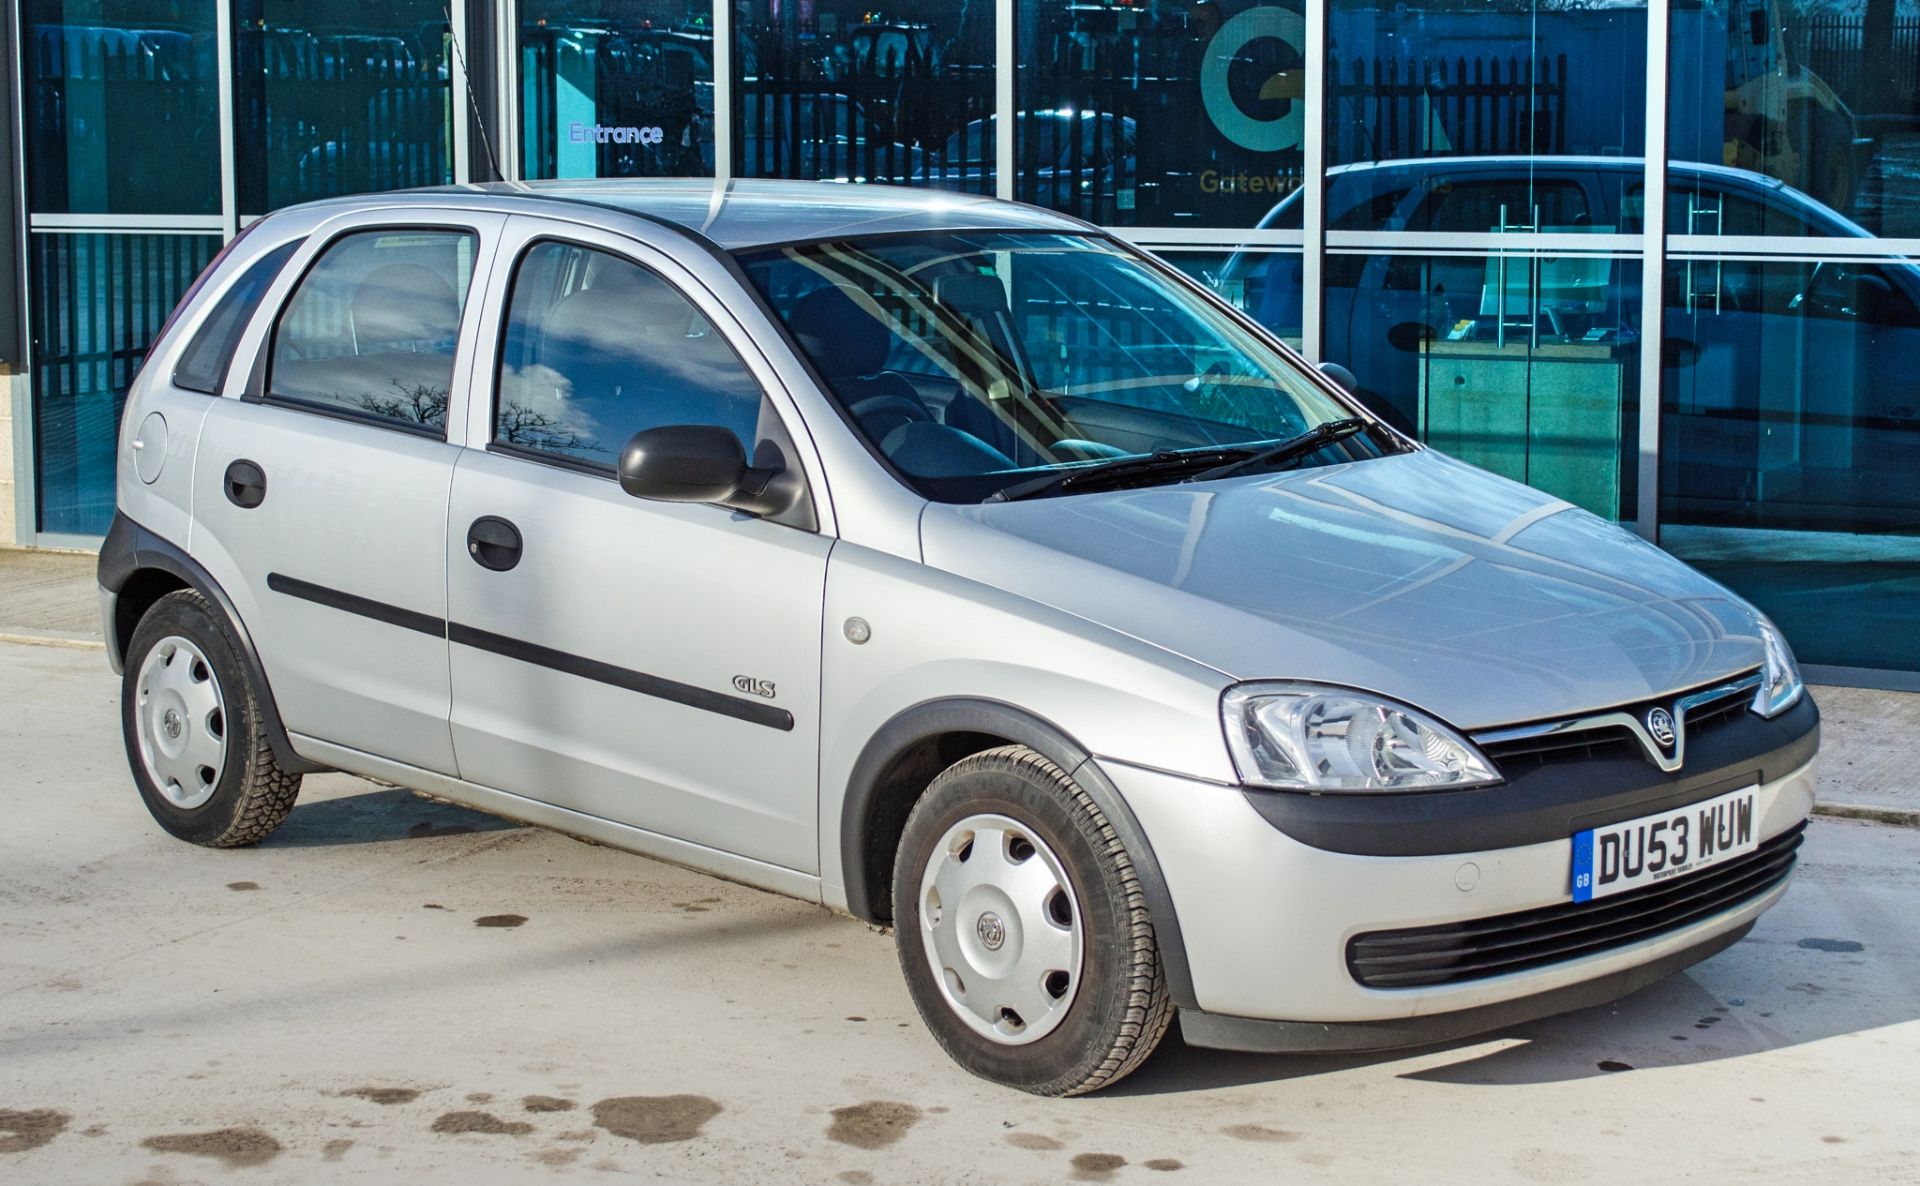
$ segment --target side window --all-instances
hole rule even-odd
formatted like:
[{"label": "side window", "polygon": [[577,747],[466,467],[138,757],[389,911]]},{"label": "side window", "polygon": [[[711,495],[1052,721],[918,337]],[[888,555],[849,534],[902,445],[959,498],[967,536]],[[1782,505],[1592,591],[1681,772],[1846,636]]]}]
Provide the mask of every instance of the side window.
[{"label": "side window", "polygon": [[1520,229],[1536,227],[1543,231],[1565,230],[1598,231],[1613,229],[1595,224],[1586,192],[1578,183],[1567,180],[1540,180],[1522,174],[1509,178],[1456,182],[1443,175],[1429,181],[1426,194],[1409,218],[1408,230],[1483,233],[1507,228]]},{"label": "side window", "polygon": [[757,442],[762,396],[756,380],[718,332],[681,293],[653,272],[620,257],[576,245],[547,241],[528,248],[515,267],[498,377],[494,437],[495,443],[611,468],[629,437],[646,428],[686,424],[717,425],[734,431],[750,456]]},{"label": "side window", "polygon": [[445,431],[460,317],[473,269],[476,238],[470,231],[384,229],[347,234],[329,245],[304,278],[274,327],[266,397],[401,425]]},{"label": "side window", "polygon": [[297,240],[273,249],[250,266],[213,308],[182,354],[173,375],[174,386],[216,395],[223,384],[239,339],[266,292],[301,241]]}]

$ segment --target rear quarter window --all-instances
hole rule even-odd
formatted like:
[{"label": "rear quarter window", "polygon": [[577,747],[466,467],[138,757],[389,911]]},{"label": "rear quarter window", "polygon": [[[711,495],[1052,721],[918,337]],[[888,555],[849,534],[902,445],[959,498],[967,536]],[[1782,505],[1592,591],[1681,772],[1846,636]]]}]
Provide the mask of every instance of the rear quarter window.
[{"label": "rear quarter window", "polygon": [[237,282],[212,307],[181,356],[172,376],[175,387],[216,395],[223,386],[237,343],[265,294],[301,241],[295,240],[272,250],[247,267]]}]

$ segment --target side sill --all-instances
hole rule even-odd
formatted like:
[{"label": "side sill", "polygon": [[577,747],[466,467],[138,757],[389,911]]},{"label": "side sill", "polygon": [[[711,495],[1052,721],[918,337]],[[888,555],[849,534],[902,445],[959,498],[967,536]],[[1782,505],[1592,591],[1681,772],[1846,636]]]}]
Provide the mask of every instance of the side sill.
[{"label": "side sill", "polygon": [[290,737],[295,750],[305,758],[345,772],[390,783],[447,800],[469,808],[670,863],[747,886],[818,904],[822,902],[819,877],[736,855],[466,781],[293,732]]}]

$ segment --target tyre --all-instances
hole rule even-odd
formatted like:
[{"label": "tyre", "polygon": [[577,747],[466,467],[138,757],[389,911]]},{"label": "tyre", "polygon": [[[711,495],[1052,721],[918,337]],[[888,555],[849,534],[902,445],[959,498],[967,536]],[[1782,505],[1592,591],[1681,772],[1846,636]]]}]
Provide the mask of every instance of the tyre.
[{"label": "tyre", "polygon": [[1130,858],[1108,820],[1082,788],[1046,757],[1026,747],[1008,746],[968,757],[939,774],[910,814],[898,849],[893,890],[896,943],[901,967],[919,1013],[942,1047],[964,1068],[984,1078],[1039,1095],[1077,1095],[1112,1084],[1136,1069],[1160,1042],[1174,1014],[1142,889]]},{"label": "tyre", "polygon": [[263,725],[259,689],[249,680],[238,643],[221,615],[196,591],[177,591],[158,600],[135,628],[124,666],[121,708],[124,741],[135,782],[151,815],[171,835],[196,844],[224,848],[257,844],[278,827],[293,807],[300,788],[301,776],[284,771],[275,759]]}]

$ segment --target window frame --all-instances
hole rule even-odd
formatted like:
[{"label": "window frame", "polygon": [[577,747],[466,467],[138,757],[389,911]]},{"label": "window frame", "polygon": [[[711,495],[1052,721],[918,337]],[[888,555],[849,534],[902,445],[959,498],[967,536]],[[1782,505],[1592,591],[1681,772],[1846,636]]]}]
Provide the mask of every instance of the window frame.
[{"label": "window frame", "polygon": [[[505,270],[493,340],[490,372],[487,379],[485,451],[617,482],[618,463],[604,463],[498,440],[502,372],[507,362],[506,342],[513,322],[514,298],[523,264],[534,251],[547,244],[596,253],[641,269],[662,283],[711,325],[760,394],[761,404],[771,406],[787,440],[779,442],[793,455],[792,434],[780,409],[731,336],[702,307],[685,287],[654,267],[630,254],[551,231],[541,231],[518,245]],[[751,464],[759,439],[741,442]]]},{"label": "window frame", "polygon": [[[268,321],[250,381],[240,397],[245,401],[398,432],[426,439],[451,443],[455,414],[455,390],[461,382],[462,346],[468,343],[467,321],[475,300],[476,288],[490,265],[486,232],[479,225],[437,220],[416,222],[384,220],[338,226],[303,264]],[[438,427],[400,420],[339,405],[275,395],[271,391],[273,364],[283,319],[315,269],[336,245],[348,238],[388,231],[411,233],[443,232],[465,236],[473,241],[472,270],[461,302],[451,365],[449,396],[445,423]]]}]

